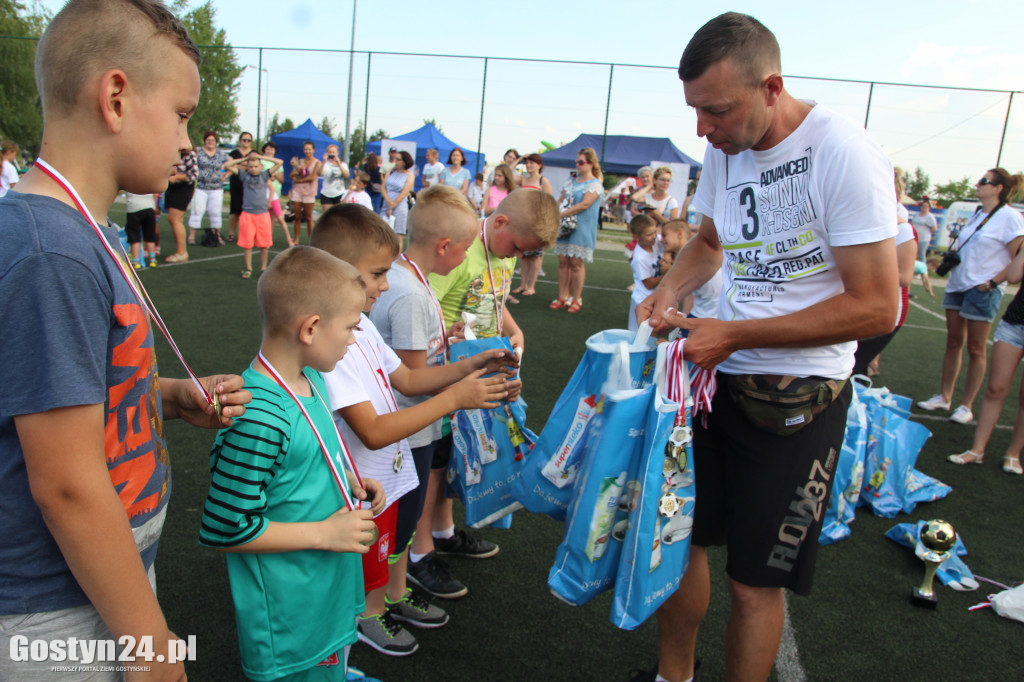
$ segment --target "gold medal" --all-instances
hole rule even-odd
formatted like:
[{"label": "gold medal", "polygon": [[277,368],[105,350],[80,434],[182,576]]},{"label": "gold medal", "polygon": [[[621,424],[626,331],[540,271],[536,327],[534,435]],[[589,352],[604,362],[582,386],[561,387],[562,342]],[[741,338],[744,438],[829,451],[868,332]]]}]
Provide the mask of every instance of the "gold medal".
[{"label": "gold medal", "polygon": [[223,409],[220,400],[219,395],[214,391],[212,395],[213,405],[219,423],[222,421],[223,413]]},{"label": "gold medal", "polygon": [[680,500],[673,493],[667,493],[659,499],[659,512],[666,517],[672,517],[678,512],[681,507]]},{"label": "gold medal", "polygon": [[371,541],[360,543],[365,546],[370,547],[377,541],[378,537],[378,530],[375,524],[371,531]]}]

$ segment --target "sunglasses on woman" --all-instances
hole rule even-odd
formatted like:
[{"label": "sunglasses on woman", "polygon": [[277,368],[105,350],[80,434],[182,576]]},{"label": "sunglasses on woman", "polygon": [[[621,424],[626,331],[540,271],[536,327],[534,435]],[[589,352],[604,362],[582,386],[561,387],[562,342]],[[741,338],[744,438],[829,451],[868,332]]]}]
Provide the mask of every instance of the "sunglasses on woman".
[{"label": "sunglasses on woman", "polygon": [[980,186],[991,185],[998,185],[1002,183],[992,180],[986,177],[979,179],[976,184]]}]

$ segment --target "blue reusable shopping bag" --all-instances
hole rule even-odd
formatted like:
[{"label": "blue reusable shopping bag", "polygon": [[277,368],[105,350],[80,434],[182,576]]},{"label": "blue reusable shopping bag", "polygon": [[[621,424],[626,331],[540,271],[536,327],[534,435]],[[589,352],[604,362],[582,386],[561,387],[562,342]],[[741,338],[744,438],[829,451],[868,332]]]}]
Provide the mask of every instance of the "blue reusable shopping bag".
[{"label": "blue reusable shopping bag", "polygon": [[843,443],[833,480],[833,488],[830,500],[830,506],[826,509],[819,541],[823,545],[834,543],[849,536],[851,532],[849,525],[855,518],[855,511],[863,482],[868,430],[867,406],[858,398],[858,393],[854,389],[848,413]]},{"label": "blue reusable shopping bag", "polygon": [[906,495],[908,474],[913,468],[920,450],[931,434],[925,426],[907,419],[904,405],[909,404],[909,399],[893,395],[885,389],[871,389],[855,384],[859,399],[866,405],[869,426],[865,458],[865,472],[860,494],[860,504],[870,506],[876,516],[891,518],[903,511],[907,502]]},{"label": "blue reusable shopping bag", "polygon": [[690,396],[687,363],[681,358],[684,338],[658,347],[658,379],[645,425],[644,443],[637,471],[639,494],[628,517],[628,526],[616,578],[610,621],[618,627],[631,630],[644,623],[677,588],[688,566],[695,499],[695,488],[693,471],[691,414],[693,402]]},{"label": "blue reusable shopping bag", "polygon": [[607,330],[593,335],[586,341],[586,352],[555,405],[533,449],[527,457],[514,490],[515,498],[528,510],[547,514],[557,520],[564,520],[582,463],[584,450],[592,428],[593,419],[618,343],[629,343],[629,371],[633,387],[639,388],[652,383],[655,360],[655,345],[649,341],[649,325],[642,332],[630,332],[626,330]]},{"label": "blue reusable shopping bag", "polygon": [[653,387],[631,388],[628,345],[622,341],[615,357],[595,415],[574,497],[568,509],[563,540],[557,548],[554,564],[549,572],[548,585],[555,596],[571,604],[581,605],[611,586],[617,573],[622,546],[628,526],[628,514],[639,488],[635,473],[644,442],[644,425],[652,403]]},{"label": "blue reusable shopping bag", "polygon": [[[464,503],[467,524],[474,529],[490,525],[506,528],[510,525],[512,512],[520,507],[511,494],[512,487],[519,475],[523,458],[537,438],[526,426],[526,403],[520,398],[513,402],[504,402],[497,408],[489,409],[457,410],[451,418],[453,449],[447,472],[448,489]],[[450,358],[454,362],[494,348],[512,351],[509,339],[502,337],[461,341],[451,347]]]}]

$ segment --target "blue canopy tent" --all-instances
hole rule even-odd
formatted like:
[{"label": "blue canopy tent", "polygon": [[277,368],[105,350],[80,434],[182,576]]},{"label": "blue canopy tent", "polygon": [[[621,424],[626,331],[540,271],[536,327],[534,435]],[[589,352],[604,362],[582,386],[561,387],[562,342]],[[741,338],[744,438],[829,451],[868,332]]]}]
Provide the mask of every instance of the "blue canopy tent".
[{"label": "blue canopy tent", "polygon": [[[416,146],[415,165],[421,170],[426,161],[426,151],[431,148],[438,149],[440,162],[445,163],[451,151],[458,146],[466,156],[464,167],[473,175],[477,172],[482,172],[485,164],[485,156],[455,142],[445,136],[430,122],[420,128],[390,139],[414,142]],[[375,140],[366,144],[367,153],[371,152],[383,157],[386,162],[386,150],[382,150],[382,140]],[[422,188],[421,172],[416,174],[415,187],[417,191]]]},{"label": "blue canopy tent", "polygon": [[310,118],[292,130],[273,135],[271,139],[277,147],[277,157],[285,161],[282,169],[285,179],[282,185],[282,192],[286,195],[290,190],[292,182],[289,176],[291,170],[290,161],[292,157],[304,158],[303,143],[308,140],[314,142],[316,158],[322,160],[328,145],[333,144],[339,145],[339,150],[343,147],[339,142],[327,136],[317,128]]},{"label": "blue canopy tent", "polygon": [[565,168],[574,168],[577,153],[581,148],[592,147],[601,158],[603,148],[602,170],[607,173],[634,175],[640,167],[650,164],[652,160],[688,164],[690,169],[690,179],[694,179],[702,164],[685,154],[674,145],[669,138],[660,138],[618,135],[582,134],[570,143],[541,155],[546,166]]}]

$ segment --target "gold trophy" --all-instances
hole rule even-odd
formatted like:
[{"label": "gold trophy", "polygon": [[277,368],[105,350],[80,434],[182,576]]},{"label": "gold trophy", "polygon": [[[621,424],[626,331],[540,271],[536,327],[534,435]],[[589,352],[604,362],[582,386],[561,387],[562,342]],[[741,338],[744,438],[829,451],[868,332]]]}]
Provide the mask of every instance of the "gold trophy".
[{"label": "gold trophy", "polygon": [[937,606],[937,597],[933,588],[934,577],[938,567],[950,556],[949,552],[956,543],[957,537],[955,530],[951,524],[941,519],[934,519],[926,522],[920,531],[919,536],[921,542],[925,549],[922,559],[926,565],[924,578],[920,587],[914,589],[912,595],[912,601],[915,605],[934,610]]}]

